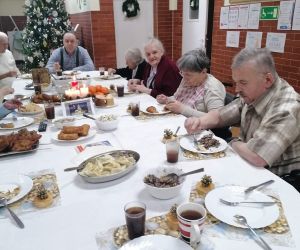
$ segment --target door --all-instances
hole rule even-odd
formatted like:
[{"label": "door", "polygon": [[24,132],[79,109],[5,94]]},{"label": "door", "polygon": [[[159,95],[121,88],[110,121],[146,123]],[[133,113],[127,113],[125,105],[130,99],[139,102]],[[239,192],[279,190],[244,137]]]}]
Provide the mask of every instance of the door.
[{"label": "door", "polygon": [[205,44],[206,38],[207,29],[208,7],[208,0],[199,0],[199,5],[198,10],[196,10],[190,6],[192,1],[190,0],[183,0],[183,21],[182,54],[190,50],[197,48],[206,48],[206,42]]},{"label": "door", "polygon": [[116,49],[117,63],[117,67],[126,67],[124,55],[127,49],[132,48],[140,48],[143,55],[143,48],[144,44],[148,41],[151,36],[152,38],[154,33],[153,28],[153,0],[139,0],[139,3],[141,14],[135,17],[130,18],[126,18],[122,12],[122,6],[123,0],[114,0],[113,4],[114,8],[115,37],[116,41]]}]

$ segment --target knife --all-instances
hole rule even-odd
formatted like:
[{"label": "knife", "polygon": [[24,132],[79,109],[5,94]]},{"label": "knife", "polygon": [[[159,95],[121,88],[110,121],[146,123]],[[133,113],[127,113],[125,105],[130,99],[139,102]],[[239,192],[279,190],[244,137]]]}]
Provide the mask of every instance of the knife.
[{"label": "knife", "polygon": [[272,183],[276,181],[273,180],[269,180],[269,181],[264,182],[260,184],[253,186],[250,187],[245,190],[244,193],[247,194],[256,189],[260,187],[272,184]]}]

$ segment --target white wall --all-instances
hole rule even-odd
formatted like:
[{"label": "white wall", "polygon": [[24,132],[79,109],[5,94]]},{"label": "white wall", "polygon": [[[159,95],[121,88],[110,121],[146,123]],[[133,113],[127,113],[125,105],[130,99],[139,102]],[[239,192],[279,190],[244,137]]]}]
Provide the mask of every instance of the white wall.
[{"label": "white wall", "polygon": [[25,0],[0,0],[0,16],[10,16],[8,15],[17,16],[23,16],[24,14],[24,10],[23,5],[24,7]]},{"label": "white wall", "polygon": [[183,0],[183,30],[182,35],[183,33],[182,42],[182,52],[183,54],[188,51],[196,48],[200,48],[205,46],[205,42],[207,27],[207,18],[208,4],[208,0],[203,0],[199,1],[199,19],[197,20],[190,20],[189,17],[189,11],[190,7],[189,5],[190,1],[188,0]]},{"label": "white wall", "polygon": [[116,47],[117,63],[117,67],[123,67],[126,65],[125,62],[124,55],[127,49],[135,47],[140,48],[143,53],[143,44],[154,34],[153,29],[153,0],[139,0],[140,12],[141,14],[136,17],[132,18],[126,18],[122,12],[122,6],[123,0],[114,0],[113,4],[114,6],[114,19],[115,25]]}]

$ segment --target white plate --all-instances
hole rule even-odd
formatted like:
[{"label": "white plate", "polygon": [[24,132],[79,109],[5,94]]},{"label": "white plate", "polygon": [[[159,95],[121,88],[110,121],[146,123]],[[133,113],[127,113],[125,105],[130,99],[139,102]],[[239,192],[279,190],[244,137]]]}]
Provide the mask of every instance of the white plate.
[{"label": "white plate", "polygon": [[146,235],[148,236],[144,236],[136,238],[130,241],[120,248],[120,250],[171,250],[169,249],[176,250],[192,250],[193,248],[181,240],[177,238],[165,235]]},{"label": "white plate", "polygon": [[1,175],[0,178],[0,191],[5,192],[9,191],[8,190],[12,191],[14,188],[19,187],[20,187],[20,191],[18,195],[7,201],[7,204],[10,204],[22,198],[30,192],[33,186],[33,182],[31,178],[27,176],[23,175],[9,175],[5,176]]},{"label": "white plate", "polygon": [[[203,153],[207,154],[220,152],[224,151],[227,147],[228,145],[226,141],[221,138],[217,137],[218,136],[213,136],[213,138],[218,140],[220,143],[221,144],[217,147],[211,147],[207,149],[206,149],[200,145],[200,146],[197,151],[194,145],[193,141],[193,137],[192,135],[190,136],[185,136],[180,139],[180,146],[185,149],[192,152],[199,153]],[[201,135],[196,135],[197,140],[206,135],[211,133],[212,132],[205,131],[200,134]]]},{"label": "white plate", "polygon": [[[154,104],[141,104],[140,108],[140,112],[141,111],[144,113],[152,115],[161,115],[170,113],[172,111],[166,110],[164,110],[165,105],[160,104],[156,104],[156,103]],[[156,108],[158,112],[159,113],[151,113],[147,111],[146,110],[146,109],[151,106],[152,106]]]},{"label": "white plate", "polygon": [[13,123],[14,125],[14,127],[12,128],[1,128],[0,126],[0,130],[10,130],[17,129],[31,125],[34,121],[34,119],[30,117],[17,117],[17,120],[15,121],[14,122],[13,118],[5,118],[0,121],[0,125],[2,123]]},{"label": "white plate", "polygon": [[118,105],[119,104],[115,103],[112,105],[106,106],[108,105],[104,106],[97,106],[95,105],[96,108],[103,109],[107,109],[112,108],[118,106]]},{"label": "white plate", "polygon": [[52,140],[53,139],[54,141],[61,142],[66,142],[66,143],[82,141],[90,138],[96,135],[97,131],[94,129],[90,129],[88,134],[89,135],[80,137],[76,140],[60,140],[58,139],[58,135],[60,132],[60,131],[57,133],[53,134]]},{"label": "white plate", "polygon": [[106,76],[102,75],[100,76],[94,77],[95,79],[108,80],[112,80],[116,79],[121,78],[121,76],[117,74],[113,74],[115,75]]},{"label": "white plate", "polygon": [[274,201],[272,198],[258,191],[252,191],[249,195],[245,196],[244,191],[247,188],[239,186],[225,186],[214,189],[206,195],[205,201],[205,205],[209,212],[218,219],[230,225],[237,227],[246,228],[246,227],[236,222],[233,215],[240,215],[244,216],[247,220],[249,225],[254,228],[260,228],[265,227],[275,222],[279,215],[279,209],[276,203],[270,206],[248,205],[232,206],[226,205],[220,202],[220,198],[229,201]]},{"label": "white plate", "polygon": [[22,79],[32,79],[32,74],[23,74],[19,77]]},{"label": "white plate", "polygon": [[44,112],[43,108],[42,110],[34,112],[24,112],[16,111],[17,114],[24,115],[34,115],[39,114],[43,112]]},{"label": "white plate", "polygon": [[74,70],[70,70],[68,71],[64,71],[62,72],[64,76],[65,75],[77,75],[81,74],[81,71]]}]

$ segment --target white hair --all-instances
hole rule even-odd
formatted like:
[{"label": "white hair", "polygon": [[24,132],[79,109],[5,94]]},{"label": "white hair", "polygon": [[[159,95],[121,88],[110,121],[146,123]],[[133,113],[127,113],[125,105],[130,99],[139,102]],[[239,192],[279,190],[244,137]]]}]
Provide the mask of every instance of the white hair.
[{"label": "white hair", "polygon": [[6,42],[8,39],[8,35],[7,37],[6,33],[2,32],[0,32],[0,42]]},{"label": "white hair", "polygon": [[144,48],[150,45],[154,45],[158,50],[162,51],[163,55],[165,52],[165,51],[164,47],[162,43],[159,39],[156,38],[152,38],[148,40],[145,45]]},{"label": "white hair", "polygon": [[141,63],[143,59],[142,54],[140,50],[141,49],[135,48],[130,48],[132,49],[128,49],[125,54],[125,58],[133,62],[137,65]]}]

